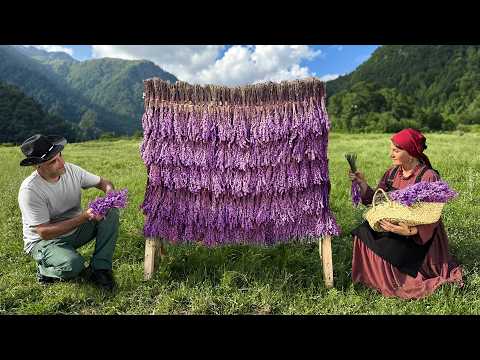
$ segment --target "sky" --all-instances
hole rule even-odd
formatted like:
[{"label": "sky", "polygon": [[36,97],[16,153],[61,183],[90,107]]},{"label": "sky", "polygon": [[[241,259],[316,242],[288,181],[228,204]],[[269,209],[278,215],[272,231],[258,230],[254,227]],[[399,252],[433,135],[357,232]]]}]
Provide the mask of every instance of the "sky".
[{"label": "sky", "polygon": [[64,51],[76,59],[81,61],[105,57],[109,57],[133,60],[138,59],[150,60],[163,69],[173,74],[180,80],[195,84],[214,84],[230,86],[236,86],[268,81],[275,81],[299,79],[314,76],[326,81],[331,80],[351,72],[370,57],[379,45],[33,45],[37,47],[49,51]]}]

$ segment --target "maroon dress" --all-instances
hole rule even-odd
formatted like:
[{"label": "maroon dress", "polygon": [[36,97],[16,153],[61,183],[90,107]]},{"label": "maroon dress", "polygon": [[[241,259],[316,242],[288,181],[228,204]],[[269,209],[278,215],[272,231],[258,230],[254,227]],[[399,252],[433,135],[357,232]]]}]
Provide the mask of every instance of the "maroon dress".
[{"label": "maroon dress", "polygon": [[[353,240],[352,279],[354,283],[362,283],[381,292],[385,296],[390,297],[394,296],[406,299],[416,299],[430,295],[441,285],[448,282],[456,282],[463,287],[462,274],[462,269],[453,259],[448,250],[448,238],[441,218],[437,223],[425,225],[418,225],[418,234],[408,238],[422,246],[432,240],[424,261],[415,277],[402,272],[368,248],[363,241],[354,235]],[[422,172],[424,165],[418,165],[409,177],[404,178],[401,168],[397,172],[393,178],[392,186],[399,190],[415,183],[416,176]],[[435,171],[428,169],[423,174],[420,181],[436,181],[440,178]],[[372,201],[374,192],[369,186],[362,199],[362,204],[369,205]],[[385,190],[387,189],[386,182],[393,167],[385,173],[378,186]]]}]

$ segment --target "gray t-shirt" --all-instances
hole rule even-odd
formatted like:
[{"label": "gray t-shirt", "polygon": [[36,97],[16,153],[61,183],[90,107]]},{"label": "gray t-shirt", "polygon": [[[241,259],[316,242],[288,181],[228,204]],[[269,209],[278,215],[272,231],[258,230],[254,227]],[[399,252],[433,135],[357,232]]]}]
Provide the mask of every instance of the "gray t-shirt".
[{"label": "gray t-shirt", "polygon": [[[50,222],[53,223],[66,220],[81,214],[81,189],[86,189],[98,185],[101,179],[99,176],[90,173],[78,166],[70,163],[65,163],[65,174],[61,175],[59,180],[55,183],[48,182],[44,179],[35,171],[21,183],[18,198],[19,206],[22,214],[24,247],[25,253],[30,253],[34,245],[42,239],[34,230],[37,225]],[[64,237],[73,234],[77,229],[71,231],[58,237]]]}]

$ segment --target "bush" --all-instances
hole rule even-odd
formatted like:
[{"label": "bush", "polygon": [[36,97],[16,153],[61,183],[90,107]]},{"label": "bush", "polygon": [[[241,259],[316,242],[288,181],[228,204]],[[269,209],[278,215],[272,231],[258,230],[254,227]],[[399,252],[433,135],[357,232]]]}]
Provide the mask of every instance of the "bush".
[{"label": "bush", "polygon": [[470,126],[462,124],[458,124],[460,125],[457,125],[457,130],[462,132],[464,133],[471,132]]},{"label": "bush", "polygon": [[480,133],[480,124],[467,125],[463,124],[459,124],[457,127],[457,130],[465,132]]},{"label": "bush", "polygon": [[115,134],[112,132],[104,132],[100,135],[99,140],[111,140],[116,138]]},{"label": "bush", "polygon": [[471,125],[476,124],[480,124],[480,113],[478,112],[474,112],[476,113],[465,113],[460,115],[459,118],[458,122],[461,124]]},{"label": "bush", "polygon": [[139,139],[143,138],[143,131],[139,130],[134,130],[136,131],[132,134],[131,138],[135,139]]},{"label": "bush", "polygon": [[442,129],[446,131],[450,131],[455,130],[456,126],[456,125],[453,120],[449,119],[445,119],[442,125]]}]

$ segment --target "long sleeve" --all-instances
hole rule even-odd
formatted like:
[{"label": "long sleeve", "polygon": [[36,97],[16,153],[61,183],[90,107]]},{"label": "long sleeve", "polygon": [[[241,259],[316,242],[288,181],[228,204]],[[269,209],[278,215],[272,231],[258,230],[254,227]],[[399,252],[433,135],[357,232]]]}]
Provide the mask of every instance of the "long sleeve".
[{"label": "long sleeve", "polygon": [[374,194],[375,192],[378,188],[383,188],[381,189],[386,190],[386,181],[390,172],[393,169],[391,168],[385,172],[376,189],[374,191],[369,185],[366,190],[365,194],[362,194],[361,199],[363,205],[369,205],[372,203]]}]

